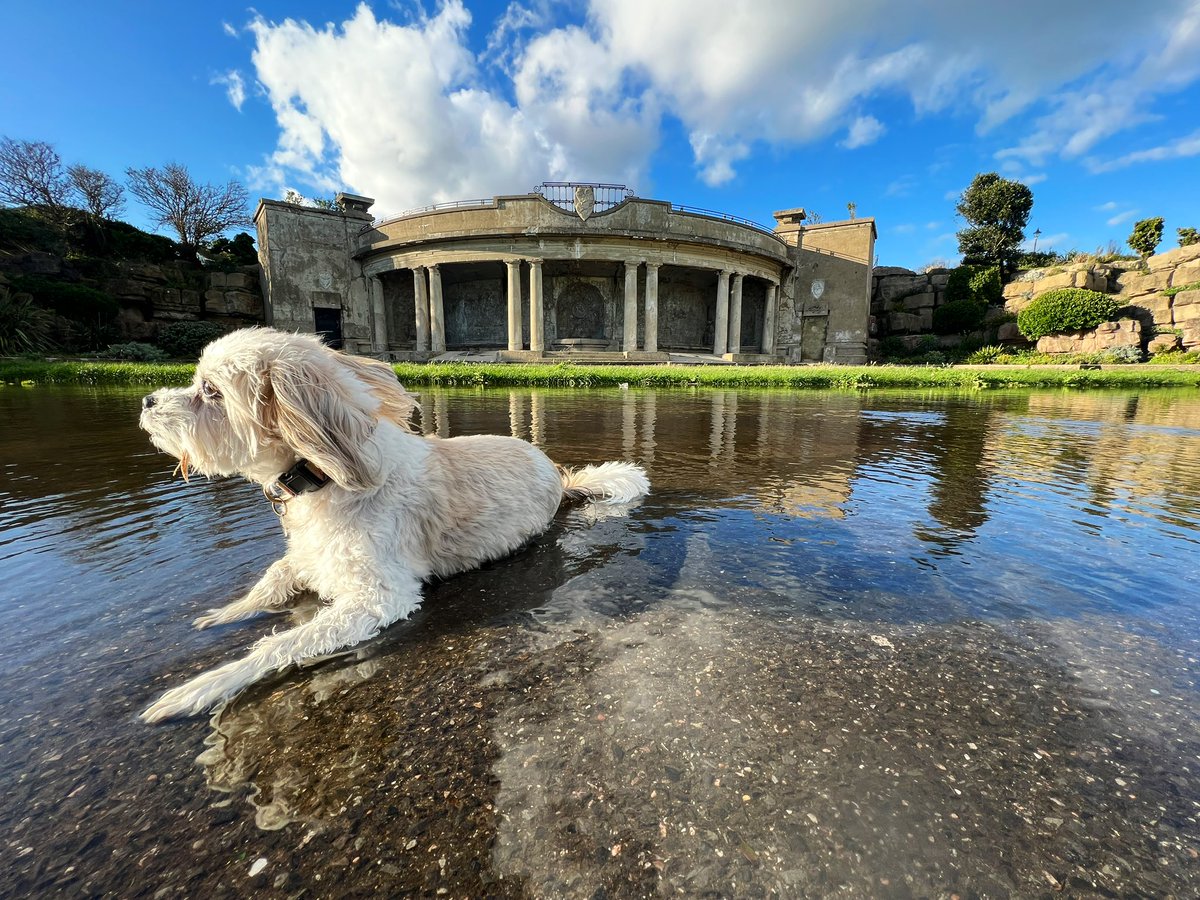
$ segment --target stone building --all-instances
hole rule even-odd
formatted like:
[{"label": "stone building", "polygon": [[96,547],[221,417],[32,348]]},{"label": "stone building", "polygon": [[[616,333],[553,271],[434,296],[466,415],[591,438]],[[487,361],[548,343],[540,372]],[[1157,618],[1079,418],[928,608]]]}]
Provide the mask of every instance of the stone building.
[{"label": "stone building", "polygon": [[875,227],[871,218],[811,226],[800,209],[778,212],[773,230],[736,217],[638,197],[618,185],[546,183],[531,194],[440,204],[375,223],[369,198],[340,194],[338,210],[317,209],[262,199],[255,213],[268,324],[285,329],[323,333],[354,351],[397,359],[427,359],[447,354],[491,354],[504,361],[565,357],[582,360],[668,361],[672,356],[715,357],[746,363],[829,361],[861,364],[866,358]]}]

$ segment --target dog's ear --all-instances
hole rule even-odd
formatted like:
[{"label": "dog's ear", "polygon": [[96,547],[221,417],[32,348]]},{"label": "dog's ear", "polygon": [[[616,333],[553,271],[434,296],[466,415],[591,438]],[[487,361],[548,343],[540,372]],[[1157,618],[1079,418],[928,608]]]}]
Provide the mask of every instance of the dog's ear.
[{"label": "dog's ear", "polygon": [[364,383],[372,395],[380,402],[375,416],[388,419],[409,432],[414,432],[413,416],[420,408],[416,395],[409,393],[399,382],[393,369],[385,363],[371,358],[339,354],[339,361],[350,369],[354,376]]},{"label": "dog's ear", "polygon": [[375,424],[374,410],[376,402],[367,385],[356,379],[333,351],[321,348],[303,348],[300,353],[283,353],[271,361],[264,375],[261,393],[266,424],[300,456],[325,472],[339,485],[350,490],[360,490],[378,485],[380,461],[369,458],[367,444]]}]

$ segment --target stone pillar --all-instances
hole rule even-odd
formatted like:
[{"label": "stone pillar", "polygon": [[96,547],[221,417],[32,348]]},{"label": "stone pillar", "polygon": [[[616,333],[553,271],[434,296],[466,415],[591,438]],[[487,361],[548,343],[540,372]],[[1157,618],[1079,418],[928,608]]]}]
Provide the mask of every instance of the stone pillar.
[{"label": "stone pillar", "polygon": [[777,312],[777,300],[778,284],[771,283],[767,285],[761,349],[762,354],[773,354],[775,350],[776,322]]},{"label": "stone pillar", "polygon": [[726,352],[727,340],[729,305],[729,285],[730,271],[724,269],[719,273],[717,290],[714,331],[714,355],[721,356]]},{"label": "stone pillar", "polygon": [[508,334],[508,351],[518,351],[523,349],[523,341],[521,319],[520,260],[506,260],[507,272],[507,288],[508,310],[507,316]]},{"label": "stone pillar", "polygon": [[727,352],[734,354],[739,353],[741,348],[741,327],[743,287],[744,275],[740,273],[735,273],[732,282],[728,328],[728,341]]},{"label": "stone pillar", "polygon": [[622,350],[628,352],[637,350],[637,291],[639,261],[628,260],[624,264],[625,270],[623,333]]},{"label": "stone pillar", "polygon": [[416,333],[416,349],[419,353],[429,351],[429,307],[426,278],[424,267],[413,268],[414,284],[415,323]]},{"label": "stone pillar", "polygon": [[372,303],[373,333],[374,337],[373,344],[374,351],[378,353],[386,353],[388,349],[388,335],[386,309],[382,283],[379,277],[368,277],[368,287]]},{"label": "stone pillar", "polygon": [[646,262],[645,312],[643,348],[646,352],[654,353],[658,352],[657,340],[658,336],[658,271],[661,264],[656,262]]},{"label": "stone pillar", "polygon": [[429,272],[430,292],[429,300],[430,312],[431,350],[435,353],[444,353],[446,349],[444,311],[442,284],[439,265],[435,264],[428,267]]},{"label": "stone pillar", "polygon": [[542,267],[543,259],[530,259],[530,351],[540,352],[544,350],[543,277]]}]

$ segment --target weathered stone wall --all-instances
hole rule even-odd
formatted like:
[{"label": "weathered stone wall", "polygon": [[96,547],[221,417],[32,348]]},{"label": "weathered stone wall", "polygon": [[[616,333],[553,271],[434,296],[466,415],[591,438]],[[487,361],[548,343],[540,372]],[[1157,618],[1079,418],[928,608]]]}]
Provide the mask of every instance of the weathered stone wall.
[{"label": "weathered stone wall", "polygon": [[1140,322],[1135,319],[1122,319],[1102,323],[1094,329],[1057,335],[1044,336],[1037,341],[1037,350],[1046,353],[1093,353],[1127,349],[1140,352],[1142,341],[1142,327]]},{"label": "weathered stone wall", "polygon": [[367,212],[317,209],[264,199],[260,201],[254,216],[266,299],[266,321],[281,330],[313,331],[315,327],[315,309],[340,310],[342,333],[347,349],[369,351],[372,341],[371,305],[362,267],[354,257],[360,231],[372,221]]},{"label": "weathered stone wall", "polygon": [[781,287],[779,324],[780,346],[787,348],[790,360],[858,364],[866,361],[868,349],[875,226],[872,218],[806,225],[801,216],[777,212],[776,234],[788,244],[793,270]]}]

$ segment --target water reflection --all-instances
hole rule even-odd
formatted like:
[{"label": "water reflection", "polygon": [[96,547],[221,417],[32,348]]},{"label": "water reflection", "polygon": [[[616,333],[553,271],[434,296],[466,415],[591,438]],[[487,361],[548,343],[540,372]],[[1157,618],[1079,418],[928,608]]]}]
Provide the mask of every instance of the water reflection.
[{"label": "water reflection", "polygon": [[[168,683],[214,665],[279,623],[266,619],[197,634],[187,624],[199,610],[233,598],[282,550],[276,521],[251,486],[232,481],[182,485],[136,429],[136,392],[34,390],[0,388],[0,607],[21,630],[0,652],[0,775],[12,789],[0,814],[13,862],[0,876],[0,894],[159,892],[207,893],[246,877],[245,852],[268,859],[275,888],[293,894],[333,876],[347,892],[487,896],[698,895],[1039,894],[1054,882],[1073,894],[1195,895],[1196,808],[1198,601],[1182,587],[1196,552],[1200,498],[1200,400],[1192,393],[821,394],[723,391],[424,391],[421,429],[427,434],[508,433],[534,441],[565,466],[628,457],[649,467],[655,492],[631,509],[566,508],[547,533],[511,558],[428,587],[421,613],[353,652],[257,685],[212,720],[152,730],[133,724],[133,714]],[[312,597],[290,614],[312,615]],[[191,763],[207,732],[200,768]]]}]

